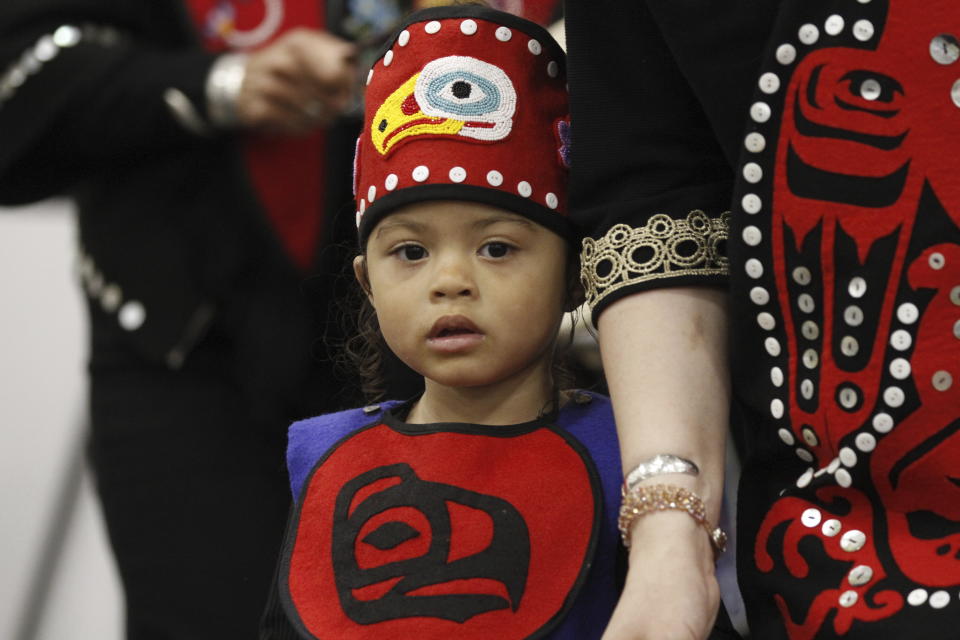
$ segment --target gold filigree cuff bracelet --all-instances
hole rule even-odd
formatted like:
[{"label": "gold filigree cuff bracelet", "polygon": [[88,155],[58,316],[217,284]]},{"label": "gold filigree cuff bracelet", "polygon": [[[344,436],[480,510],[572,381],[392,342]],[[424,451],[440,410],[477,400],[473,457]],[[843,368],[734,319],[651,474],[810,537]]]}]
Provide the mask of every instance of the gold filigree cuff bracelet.
[{"label": "gold filigree cuff bracelet", "polygon": [[629,548],[630,544],[629,538],[630,528],[639,517],[658,511],[677,510],[687,512],[707,533],[716,554],[722,553],[726,549],[727,535],[720,527],[711,527],[706,519],[704,502],[698,495],[686,489],[677,486],[657,484],[659,485],[635,487],[624,494],[619,513],[618,526],[624,546]]}]

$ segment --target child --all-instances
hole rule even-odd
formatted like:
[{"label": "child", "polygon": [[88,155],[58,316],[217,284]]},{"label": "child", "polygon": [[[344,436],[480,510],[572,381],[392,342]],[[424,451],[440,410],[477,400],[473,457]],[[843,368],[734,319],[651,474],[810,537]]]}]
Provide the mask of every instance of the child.
[{"label": "child", "polygon": [[573,230],[565,215],[567,109],[563,51],[542,28],[518,18],[474,5],[426,10],[411,17],[369,73],[365,127],[358,142],[356,166],[357,219],[362,253],[354,262],[356,275],[376,313],[384,341],[397,356],[426,379],[421,397],[322,416],[293,424],[289,436],[288,462],[295,505],[279,569],[279,601],[264,619],[275,627],[267,637],[429,639],[599,638],[616,602],[617,510],[621,471],[612,415],[607,398],[577,391],[564,403],[551,374],[561,316],[576,304],[570,283]]}]

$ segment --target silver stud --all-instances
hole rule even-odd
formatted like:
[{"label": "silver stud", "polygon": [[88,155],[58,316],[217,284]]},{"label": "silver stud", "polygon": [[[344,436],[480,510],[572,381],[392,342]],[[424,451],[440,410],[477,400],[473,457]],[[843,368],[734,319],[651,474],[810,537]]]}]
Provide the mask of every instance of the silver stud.
[{"label": "silver stud", "polygon": [[803,44],[810,45],[815,43],[819,38],[819,29],[814,25],[809,23],[801,26],[798,32],[798,38]]},{"label": "silver stud", "polygon": [[812,429],[808,427],[804,427],[802,431],[802,436],[804,440],[810,447],[814,447],[818,446],[819,442],[817,437],[815,433]]},{"label": "silver stud", "polygon": [[867,565],[857,565],[848,572],[848,582],[853,586],[861,586],[867,584],[873,577],[874,573],[872,568]]},{"label": "silver stud", "polygon": [[779,419],[783,417],[784,413],[784,404],[782,400],[778,399],[773,399],[770,404],[770,410],[771,414],[774,419]]},{"label": "silver stud", "polygon": [[741,204],[744,211],[749,214],[756,214],[762,209],[762,201],[758,195],[750,193],[745,195],[742,199]]},{"label": "silver stud", "polygon": [[812,528],[818,526],[822,519],[822,514],[818,509],[812,508],[807,508],[801,516],[801,523],[808,528]]},{"label": "silver stud", "polygon": [[859,395],[854,388],[847,386],[841,388],[838,395],[838,399],[841,406],[846,409],[851,409],[856,406],[859,400]]},{"label": "silver stud", "polygon": [[853,278],[852,278],[848,286],[848,292],[851,297],[856,298],[861,298],[866,292],[867,288],[867,284],[864,278],[858,276]]},{"label": "silver stud", "polygon": [[127,331],[134,331],[140,328],[144,323],[146,319],[146,311],[142,303],[135,300],[131,300],[124,304],[119,310],[118,319],[120,326]]},{"label": "silver stud", "polygon": [[750,225],[743,229],[742,236],[744,242],[750,246],[758,246],[762,240],[762,233],[758,227]]},{"label": "silver stud", "polygon": [[808,379],[804,379],[801,383],[800,387],[800,391],[803,398],[809,401],[813,396],[815,390],[814,385],[812,381]]},{"label": "silver stud", "polygon": [[795,439],[792,433],[788,430],[784,428],[778,429],[778,434],[780,438],[786,445],[791,446],[795,444]]},{"label": "silver stud", "polygon": [[824,26],[824,30],[828,35],[835,36],[841,33],[845,25],[843,17],[837,14],[833,14],[827,19]]},{"label": "silver stud", "polygon": [[762,263],[757,258],[749,258],[745,264],[745,270],[748,276],[754,279],[760,278],[763,275],[764,271]]},{"label": "silver stud", "polygon": [[935,390],[943,392],[951,388],[953,383],[952,375],[947,371],[943,370],[939,370],[932,375],[932,384]]},{"label": "silver stud", "polygon": [[882,94],[882,88],[879,82],[873,78],[865,79],[860,87],[860,94],[862,98],[868,101],[876,101]]},{"label": "silver stud", "polygon": [[818,366],[819,362],[819,357],[817,352],[813,349],[806,349],[803,354],[802,359],[804,366],[810,369],[814,369]]},{"label": "silver stud", "polygon": [[796,451],[796,455],[802,460],[809,463],[814,461],[814,455],[805,449],[797,448]]},{"label": "silver stud", "polygon": [[945,265],[945,259],[942,253],[935,252],[930,255],[928,260],[930,267],[935,270],[941,270]]},{"label": "silver stud", "polygon": [[929,595],[929,603],[931,608],[938,609],[946,607],[949,603],[951,598],[948,592],[944,590],[939,590]]},{"label": "silver stud", "polygon": [[743,176],[746,181],[753,184],[759,183],[763,176],[763,171],[759,164],[753,162],[749,162],[743,166]]},{"label": "silver stud", "polygon": [[910,376],[911,370],[911,366],[909,361],[903,358],[897,358],[892,360],[889,366],[890,375],[899,380],[903,380]]},{"label": "silver stud", "polygon": [[883,395],[884,402],[890,407],[895,408],[902,406],[905,400],[905,393],[900,387],[890,386],[884,390]]},{"label": "silver stud", "polygon": [[861,325],[864,319],[863,311],[857,305],[849,305],[844,311],[844,321],[850,326],[856,327]]},{"label": "silver stud", "polygon": [[927,602],[928,597],[928,593],[925,589],[917,588],[910,592],[907,597],[907,602],[912,606],[919,606]]},{"label": "silver stud", "polygon": [[810,294],[802,293],[798,298],[798,306],[802,312],[807,313],[812,313],[815,309],[815,303],[813,298]]},{"label": "silver stud", "polygon": [[866,541],[866,536],[861,530],[853,529],[846,532],[841,538],[840,545],[843,550],[847,552],[855,552],[860,550],[864,545]]},{"label": "silver stud", "polygon": [[819,336],[819,327],[815,322],[808,320],[801,325],[801,332],[804,337],[809,340],[816,340]]},{"label": "silver stud", "polygon": [[794,268],[792,274],[793,278],[796,283],[805,286],[811,282],[812,278],[811,272],[808,268],[801,266]]},{"label": "silver stud", "polygon": [[857,435],[855,439],[855,444],[860,451],[868,453],[876,448],[876,437],[869,433],[864,432]]},{"label": "silver stud", "polygon": [[759,87],[761,91],[767,94],[774,94],[780,89],[780,78],[774,73],[768,72],[761,75],[759,82]]},{"label": "silver stud", "polygon": [[852,336],[844,336],[841,340],[840,347],[841,351],[845,356],[850,357],[856,356],[859,351],[859,342]]},{"label": "silver stud", "polygon": [[778,62],[783,65],[788,65],[793,63],[796,58],[796,50],[794,46],[790,44],[782,44],[777,49],[775,55]]},{"label": "silver stud", "polygon": [[853,30],[854,36],[859,40],[863,42],[870,40],[873,36],[875,31],[874,26],[869,20],[862,19],[853,24]]},{"label": "silver stud", "polygon": [[766,142],[764,136],[757,132],[752,132],[745,137],[745,148],[752,153],[757,153],[762,152],[765,148]]},{"label": "silver stud", "polygon": [[770,313],[766,312],[761,312],[757,317],[757,321],[759,326],[763,329],[769,331],[775,328],[776,324],[774,317]]},{"label": "silver stud", "polygon": [[770,299],[769,293],[764,287],[755,287],[751,289],[750,294],[751,301],[760,306],[766,305]]},{"label": "silver stud", "polygon": [[909,332],[902,329],[895,331],[891,334],[890,343],[893,348],[899,351],[905,351],[911,347],[912,343],[912,337]]},{"label": "silver stud", "polygon": [[960,47],[956,38],[950,34],[941,34],[932,39],[929,46],[929,52],[934,61],[942,65],[950,65],[960,59]]},{"label": "silver stud", "polygon": [[892,430],[894,423],[892,416],[886,413],[878,413],[873,419],[872,423],[875,430],[879,433],[887,433]]},{"label": "silver stud", "polygon": [[770,374],[771,380],[775,387],[779,387],[783,385],[784,379],[784,375],[782,369],[779,367],[773,367]]},{"label": "silver stud", "polygon": [[781,351],[781,347],[779,343],[776,339],[772,337],[767,337],[764,343],[766,350],[771,356],[776,357],[780,355]]},{"label": "silver stud", "polygon": [[857,592],[853,590],[847,590],[841,594],[838,601],[840,605],[845,608],[851,607],[857,602],[859,597]]},{"label": "silver stud", "polygon": [[821,528],[822,533],[827,537],[834,537],[840,532],[841,528],[841,524],[839,520],[835,519],[827,519],[823,524]]}]

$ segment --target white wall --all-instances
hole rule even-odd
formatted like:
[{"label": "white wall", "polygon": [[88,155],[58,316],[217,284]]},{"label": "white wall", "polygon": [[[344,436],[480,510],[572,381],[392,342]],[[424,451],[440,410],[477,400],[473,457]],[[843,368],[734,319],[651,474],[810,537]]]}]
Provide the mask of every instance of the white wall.
[{"label": "white wall", "polygon": [[[68,478],[69,468],[82,447],[85,411],[86,320],[78,287],[74,283],[75,228],[69,205],[61,200],[18,209],[0,210],[0,470],[0,637],[17,640],[120,639],[122,626],[119,585],[107,545],[98,506],[93,497],[90,478],[84,467]],[[16,636],[18,627],[29,604],[28,592],[41,561],[44,540],[50,536],[58,498],[68,483],[80,484],[74,515],[65,531],[63,552],[36,635],[29,639]]]}]

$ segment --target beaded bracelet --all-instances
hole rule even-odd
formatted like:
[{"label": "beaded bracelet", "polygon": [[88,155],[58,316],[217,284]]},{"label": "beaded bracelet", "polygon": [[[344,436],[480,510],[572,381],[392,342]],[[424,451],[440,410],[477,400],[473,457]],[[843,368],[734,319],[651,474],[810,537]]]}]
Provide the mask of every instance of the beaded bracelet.
[{"label": "beaded bracelet", "polygon": [[726,549],[727,535],[720,527],[712,528],[706,520],[705,507],[702,499],[696,494],[686,489],[671,485],[659,485],[635,487],[624,494],[619,513],[618,526],[624,546],[630,548],[629,534],[630,528],[637,518],[657,511],[672,510],[686,511],[707,533],[717,555]]}]

